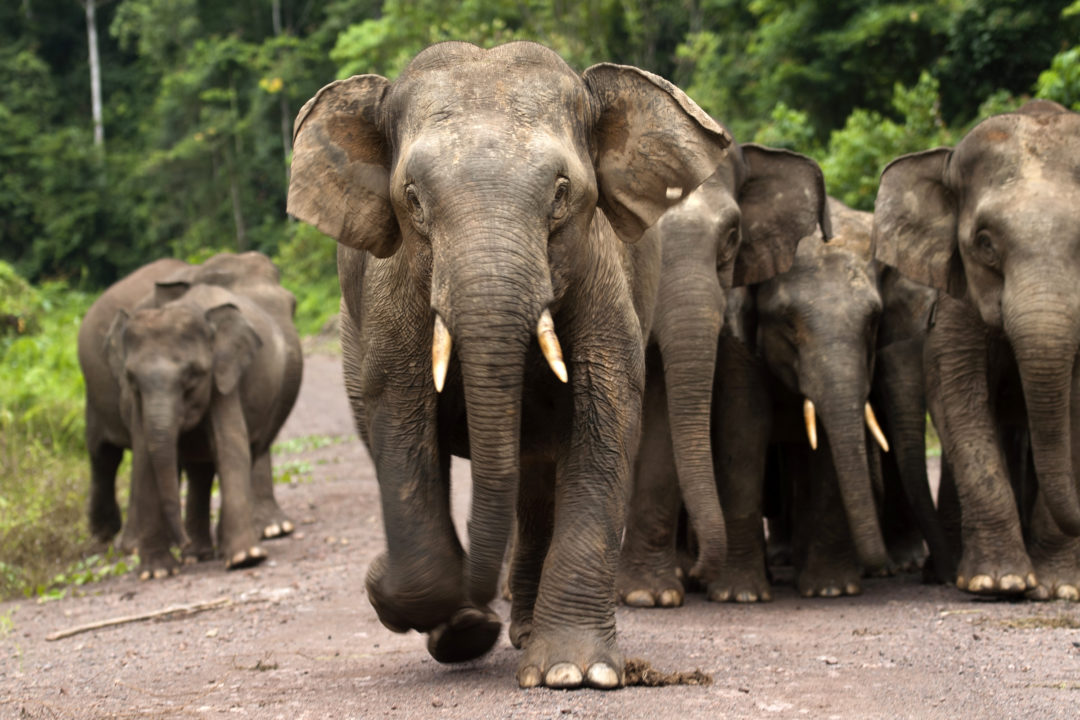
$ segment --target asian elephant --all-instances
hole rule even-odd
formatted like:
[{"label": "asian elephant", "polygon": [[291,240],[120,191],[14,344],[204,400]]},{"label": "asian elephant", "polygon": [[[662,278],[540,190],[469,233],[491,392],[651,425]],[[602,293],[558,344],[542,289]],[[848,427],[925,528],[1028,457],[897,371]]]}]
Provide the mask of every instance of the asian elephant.
[{"label": "asian elephant", "polygon": [[724,400],[713,395],[718,342],[727,303],[727,292],[731,287],[762,282],[791,267],[799,240],[826,225],[824,180],[818,164],[803,155],[752,144],[735,145],[715,173],[678,205],[668,210],[648,233],[661,245],[662,266],[653,324],[646,348],[646,394],[642,436],[618,577],[619,597],[628,605],[672,607],[683,604],[684,591],[676,556],[676,525],[682,499],[675,486],[681,485],[696,542],[696,567],[690,573],[715,600],[722,591],[713,585],[721,578],[727,554],[724,518],[719,510],[711,441],[711,416],[714,404]]},{"label": "asian elephant", "polygon": [[[954,148],[940,148],[897,158],[883,171],[874,218],[875,255],[905,275],[940,290],[924,354],[930,410],[955,482],[961,510],[962,551],[955,580],[960,588],[975,593],[1027,594],[1035,599],[1080,599],[1080,504],[1077,497],[1077,444],[1080,440],[1080,380],[1076,360],[1080,337],[1080,186],[1080,115],[1048,101],[1031,101],[1017,111],[988,118],[974,127]],[[1020,486],[1032,462],[1038,488]]]},{"label": "asian elephant", "polygon": [[[732,548],[716,598],[748,602],[770,599],[761,522],[764,504],[790,506],[796,587],[802,595],[830,597],[861,592],[861,569],[886,567],[888,557],[877,516],[872,480],[869,426],[876,435],[881,436],[868,402],[873,372],[873,349],[882,306],[871,263],[839,244],[826,244],[819,233],[802,239],[792,269],[764,283],[732,291],[719,353],[717,420],[714,427],[721,500]],[[766,460],[772,453],[770,476],[783,481],[766,485]]]},{"label": "asian elephant", "polygon": [[[731,143],[728,135],[671,83],[636,68],[601,63],[579,74],[542,45],[519,42],[484,50],[465,43],[439,43],[419,53],[394,82],[369,74],[326,85],[297,117],[288,211],[337,239],[345,380],[356,423],[377,467],[387,547],[367,572],[368,598],[389,630],[428,632],[428,651],[440,662],[466,661],[489,651],[500,633],[500,620],[491,610],[516,505],[518,523],[512,574],[511,642],[524,650],[516,676],[521,687],[616,687],[623,683],[624,661],[615,640],[615,573],[632,463],[638,443],[644,376],[643,348],[660,268],[656,243],[627,244],[714,171]],[[451,523],[448,486],[450,454],[471,457],[473,489],[466,553]]]},{"label": "asian elephant", "polygon": [[[277,284],[277,272],[268,258],[257,253],[214,257],[201,267],[163,259],[144,267],[110,287],[88,310],[79,331],[79,359],[86,383],[86,438],[91,461],[90,526],[95,536],[106,542],[122,527],[115,496],[115,475],[125,449],[132,449],[132,478],[129,510],[121,544],[140,553],[141,578],[163,577],[179,569],[170,547],[179,546],[186,560],[206,559],[215,553],[210,531],[210,491],[215,474],[221,478],[222,501],[217,540],[229,569],[260,563],[266,556],[257,538],[290,531],[273,497],[269,447],[295,401],[302,371],[300,344],[291,320],[293,295]],[[182,468],[189,480],[185,518],[181,520],[179,475]],[[236,292],[199,280],[203,272],[211,282],[236,285]]]}]

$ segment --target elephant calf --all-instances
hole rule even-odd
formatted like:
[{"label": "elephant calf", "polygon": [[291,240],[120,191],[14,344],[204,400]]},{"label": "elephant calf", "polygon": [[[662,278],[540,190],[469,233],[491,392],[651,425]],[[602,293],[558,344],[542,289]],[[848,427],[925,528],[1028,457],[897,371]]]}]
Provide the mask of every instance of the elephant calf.
[{"label": "elephant calf", "polygon": [[[115,476],[125,448],[132,450],[132,478],[129,510],[121,545],[139,552],[143,578],[162,577],[179,569],[170,548],[178,545],[187,560],[207,559],[215,553],[210,531],[210,491],[215,474],[220,478],[222,502],[217,539],[228,568],[252,566],[266,557],[257,539],[287,534],[293,528],[273,498],[269,446],[295,402],[302,372],[302,353],[292,318],[294,298],[278,284],[278,272],[269,259],[259,253],[217,255],[198,267],[167,258],[147,265],[111,286],[88,310],[79,331],[78,354],[86,385],[86,438],[92,470],[89,515],[91,529],[96,538],[107,542],[122,526],[115,495]],[[189,480],[185,518],[181,523],[179,469],[183,469]]]}]

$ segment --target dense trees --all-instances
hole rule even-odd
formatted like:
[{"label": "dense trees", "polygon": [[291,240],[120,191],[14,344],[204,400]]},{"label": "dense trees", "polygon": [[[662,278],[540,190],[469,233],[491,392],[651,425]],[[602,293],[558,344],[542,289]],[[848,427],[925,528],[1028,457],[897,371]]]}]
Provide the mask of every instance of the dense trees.
[{"label": "dense trees", "polygon": [[645,67],[673,79],[742,140],[755,139],[808,152],[823,162],[832,191],[859,207],[870,207],[880,166],[895,154],[947,141],[984,112],[1007,107],[1034,92],[1074,105],[1080,102],[1080,50],[1071,46],[1080,29],[1080,14],[1064,0],[829,0],[582,0],[465,0],[457,4],[428,0],[97,0],[94,16],[99,46],[104,154],[95,153],[86,0],[21,0],[0,4],[0,166],[0,255],[28,278],[63,277],[91,288],[100,287],[144,261],[165,254],[198,255],[218,249],[254,248],[299,258],[311,251],[324,254],[312,273],[332,268],[332,247],[284,219],[292,117],[312,93],[332,78],[364,71],[393,76],[419,48],[442,39],[463,39],[487,46],[513,39],[535,39],[556,49],[576,68],[606,59]]}]

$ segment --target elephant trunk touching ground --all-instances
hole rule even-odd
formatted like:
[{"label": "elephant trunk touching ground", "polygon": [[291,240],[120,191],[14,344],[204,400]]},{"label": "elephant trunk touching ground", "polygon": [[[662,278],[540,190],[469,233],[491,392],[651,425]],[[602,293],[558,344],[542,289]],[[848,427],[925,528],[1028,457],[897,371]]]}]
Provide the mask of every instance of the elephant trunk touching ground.
[{"label": "elephant trunk touching ground", "polygon": [[[700,576],[703,570],[723,567],[726,556],[726,532],[716,487],[711,442],[711,408],[719,333],[722,328],[726,297],[713,266],[699,264],[670,273],[666,265],[659,290],[658,311],[655,326],[664,367],[670,429],[676,469],[684,500],[697,541],[699,550],[693,574],[706,584],[716,578]],[[677,317],[661,317],[666,312]]]},{"label": "elephant trunk touching ground", "polygon": [[888,557],[877,516],[869,470],[865,411],[869,386],[868,370],[865,360],[865,349],[858,345],[852,347],[834,343],[824,344],[828,351],[824,363],[825,375],[819,379],[800,378],[800,387],[811,388],[809,396],[827,434],[842,502],[859,560],[866,568],[877,568],[887,564]]},{"label": "elephant trunk touching ground", "polygon": [[178,443],[182,418],[184,410],[180,402],[179,390],[155,388],[151,391],[142,391],[139,409],[141,413],[147,454],[163,518],[173,541],[182,548],[186,546],[188,540],[182,524],[179,485]]},{"label": "elephant trunk touching ground", "polygon": [[1073,470],[1070,434],[1070,401],[1073,375],[1080,338],[1080,308],[1074,300],[1059,289],[1072,287],[1072,278],[1050,280],[1061,272],[1051,267],[1039,267],[1012,283],[1006,283],[1002,299],[1004,327],[1015,353],[1027,406],[1032,452],[1041,490],[1045,495],[1050,512],[1061,530],[1070,535],[1080,535],[1080,507]]},{"label": "elephant trunk touching ground", "polygon": [[551,283],[544,236],[529,238],[527,232],[472,228],[466,225],[454,247],[433,238],[432,304],[438,317],[445,322],[460,360],[468,421],[473,485],[473,500],[469,530],[469,550],[464,571],[468,600],[485,606],[494,596],[511,527],[520,472],[520,440],[523,380],[526,354],[536,336],[538,321],[551,300]]}]

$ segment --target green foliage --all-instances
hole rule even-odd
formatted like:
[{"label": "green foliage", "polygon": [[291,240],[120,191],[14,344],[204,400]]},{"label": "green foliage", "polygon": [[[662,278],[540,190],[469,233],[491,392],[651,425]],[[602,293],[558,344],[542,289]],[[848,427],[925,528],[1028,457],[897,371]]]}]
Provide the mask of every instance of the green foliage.
[{"label": "green foliage", "polygon": [[286,237],[279,247],[278,253],[273,259],[281,271],[281,283],[297,297],[297,307],[294,321],[301,335],[313,335],[319,332],[330,318],[339,311],[340,293],[336,269],[336,242],[309,225],[291,221],[286,228]]},{"label": "green foliage", "polygon": [[1053,100],[1073,110],[1080,111],[1080,44],[1064,52],[1060,53],[1053,58],[1050,68],[1040,73],[1036,85],[1036,97]]}]

